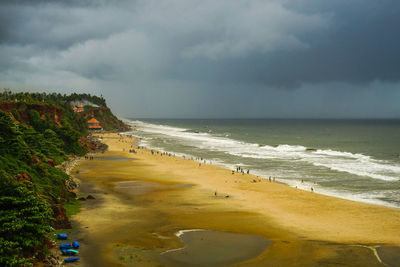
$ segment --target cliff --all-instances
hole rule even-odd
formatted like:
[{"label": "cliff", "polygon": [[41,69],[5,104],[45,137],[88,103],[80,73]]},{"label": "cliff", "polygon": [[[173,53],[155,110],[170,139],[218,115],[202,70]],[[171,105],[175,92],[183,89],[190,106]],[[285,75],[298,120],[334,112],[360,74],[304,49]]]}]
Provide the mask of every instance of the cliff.
[{"label": "cliff", "polygon": [[[3,97],[0,93],[0,110],[6,112],[18,123],[22,123],[27,125],[31,124],[30,112],[34,110],[38,112],[40,119],[52,122],[61,127],[64,117],[77,130],[84,136],[88,134],[88,128],[87,121],[92,118],[96,118],[100,123],[105,131],[124,131],[129,130],[129,126],[125,124],[114,115],[111,110],[107,107],[104,99],[84,94],[84,95],[75,94],[68,96],[64,96],[58,95],[57,101],[49,101],[42,93],[39,100],[28,93],[29,97],[25,97],[12,100],[5,100],[4,94],[3,92]],[[84,112],[74,112],[72,108],[78,103],[85,103]],[[13,99],[13,96],[8,96],[7,99]],[[94,99],[96,103],[90,102]],[[102,104],[100,107],[97,103]]]},{"label": "cliff", "polygon": [[22,123],[29,124],[29,110],[36,110],[40,114],[40,118],[44,120],[44,119],[48,118],[50,120],[54,122],[59,126],[61,126],[60,120],[63,118],[63,112],[62,108],[49,104],[32,104],[21,102],[6,102],[0,102],[0,110],[10,113],[13,119],[17,121]]},{"label": "cliff", "polygon": [[[44,244],[47,244],[49,227],[60,228],[70,227],[64,207],[67,203],[77,202],[74,195],[67,192],[71,181],[68,175],[55,167],[72,157],[85,155],[89,150],[97,149],[98,145],[87,138],[88,132],[87,118],[96,117],[103,125],[106,130],[122,130],[127,129],[125,125],[113,115],[102,97],[74,94],[69,96],[58,94],[14,93],[6,91],[0,94],[0,232],[0,266],[28,266],[42,253]],[[85,112],[75,113],[70,105],[71,101],[81,101],[83,99],[96,105],[87,107]]]}]

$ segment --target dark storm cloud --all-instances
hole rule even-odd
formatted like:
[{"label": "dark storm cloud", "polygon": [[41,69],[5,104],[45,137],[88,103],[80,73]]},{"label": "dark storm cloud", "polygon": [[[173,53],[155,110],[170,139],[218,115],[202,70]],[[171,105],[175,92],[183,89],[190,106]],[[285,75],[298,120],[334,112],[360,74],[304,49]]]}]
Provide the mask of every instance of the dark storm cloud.
[{"label": "dark storm cloud", "polygon": [[[330,97],[340,106],[342,96],[352,100],[356,96],[364,99],[365,107],[358,107],[358,112],[368,109],[367,100],[373,101],[373,96],[381,102],[399,99],[396,93],[400,80],[400,38],[398,27],[400,23],[400,0],[337,0],[333,1],[319,0],[201,0],[118,0],[110,1],[102,0],[66,1],[56,0],[22,1],[5,0],[0,2],[0,85],[27,86],[32,85],[42,88],[80,88],[97,93],[93,88],[110,88],[110,96],[124,103],[140,97],[154,103],[155,107],[136,102],[136,106],[156,116],[157,109],[170,110],[170,114],[180,113],[173,107],[193,108],[197,105],[184,104],[194,98],[215,104],[229,113],[245,98],[253,113],[268,114],[259,99],[271,98],[270,106],[280,102],[293,106],[293,114],[298,115],[297,109],[304,110],[301,114],[309,116],[308,107],[323,108],[314,105],[316,101],[324,102],[324,95],[337,91],[338,98]],[[214,110],[218,115],[226,112],[199,104],[195,111]],[[376,97],[372,92],[384,91],[393,97]],[[220,105],[208,100],[212,98],[227,102]],[[163,95],[163,102],[149,100]],[[279,110],[280,114],[290,113],[276,107],[271,112]],[[258,95],[257,99],[248,96],[250,91]],[[303,102],[291,101],[295,96]],[[240,110],[243,115],[250,109]]]},{"label": "dark storm cloud", "polygon": [[[285,87],[297,87],[304,83],[319,83],[327,81],[344,81],[354,83],[366,83],[376,80],[395,82],[400,79],[400,38],[397,25],[400,25],[400,1],[345,1],[351,4],[340,1],[333,1],[335,5],[327,3],[328,8],[317,1],[309,1],[320,8],[319,12],[329,17],[330,25],[323,30],[312,34],[308,33],[304,34],[293,32],[302,42],[308,45],[307,49],[291,50],[282,50],[267,52],[254,51],[245,57],[235,57],[217,61],[219,62],[200,60],[184,61],[178,68],[172,69],[173,75],[189,77],[196,79],[213,79],[220,82],[230,81],[248,83],[260,83],[268,86]],[[312,10],[319,11],[303,2],[302,11]]]},{"label": "dark storm cloud", "polygon": [[[81,3],[78,1],[65,4],[61,1],[40,1],[32,5],[14,4],[10,5],[0,4],[0,44],[11,45],[35,45],[42,49],[66,49],[74,44],[92,39],[98,39],[105,38],[115,31],[120,31],[125,29],[126,24],[123,17],[128,16],[127,12],[119,9],[88,5],[89,1]],[[59,2],[64,4],[54,4]]]},{"label": "dark storm cloud", "polygon": [[32,5],[51,4],[55,4],[65,6],[98,6],[108,4],[115,4],[121,2],[123,2],[123,0],[3,0],[0,2],[4,5]]}]

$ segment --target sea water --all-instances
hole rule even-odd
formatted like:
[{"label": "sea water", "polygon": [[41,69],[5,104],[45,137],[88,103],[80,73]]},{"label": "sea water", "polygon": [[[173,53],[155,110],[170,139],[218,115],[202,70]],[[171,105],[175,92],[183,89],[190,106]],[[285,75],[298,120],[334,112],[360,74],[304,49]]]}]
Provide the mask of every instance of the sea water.
[{"label": "sea water", "polygon": [[238,165],[251,173],[267,179],[271,177],[290,186],[306,190],[313,188],[314,192],[358,201],[400,208],[400,120],[281,120],[259,119],[225,119],[205,120],[201,119],[191,120],[131,119],[126,121],[136,129],[130,133],[140,138],[140,144],[149,148],[173,153],[182,156],[206,159],[207,163],[219,165],[234,170]]}]

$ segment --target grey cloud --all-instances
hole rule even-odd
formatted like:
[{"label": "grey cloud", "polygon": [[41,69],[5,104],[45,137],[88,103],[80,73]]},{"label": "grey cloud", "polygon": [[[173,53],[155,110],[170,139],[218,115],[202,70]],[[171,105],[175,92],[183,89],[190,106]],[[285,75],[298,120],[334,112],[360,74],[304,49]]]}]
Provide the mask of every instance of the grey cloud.
[{"label": "grey cloud", "polygon": [[46,4],[52,4],[64,6],[95,6],[112,5],[117,4],[123,2],[127,2],[124,0],[2,0],[1,4],[6,5],[37,5],[35,6]]},{"label": "grey cloud", "polygon": [[60,49],[65,49],[74,44],[93,39],[100,39],[105,38],[117,31],[121,31],[127,28],[126,21],[130,15],[122,10],[111,8],[105,8],[93,9],[85,7],[65,7],[57,5],[33,6],[24,6],[11,5],[0,8],[1,28],[0,42],[8,45],[12,44],[25,45],[36,45],[43,49],[53,48]]},{"label": "grey cloud", "polygon": [[[309,46],[298,38],[296,33],[300,31],[314,31],[325,28],[329,22],[329,18],[324,18],[319,15],[309,15],[299,14],[285,8],[277,2],[258,2],[248,5],[247,2],[228,2],[235,3],[230,5],[232,12],[226,13],[221,11],[222,18],[213,25],[220,25],[213,29],[209,29],[210,32],[215,31],[211,36],[215,37],[204,40],[200,40],[194,45],[187,48],[183,51],[183,55],[190,58],[203,56],[213,59],[224,57],[243,57],[255,51],[266,52],[281,50],[301,50],[305,49]],[[204,13],[202,17],[209,17],[209,12]]]}]

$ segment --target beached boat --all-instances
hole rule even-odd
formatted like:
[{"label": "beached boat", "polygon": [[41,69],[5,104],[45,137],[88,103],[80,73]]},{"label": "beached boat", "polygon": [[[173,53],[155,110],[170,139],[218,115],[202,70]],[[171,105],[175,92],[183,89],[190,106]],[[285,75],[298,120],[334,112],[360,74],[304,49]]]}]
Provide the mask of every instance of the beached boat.
[{"label": "beached boat", "polygon": [[69,243],[64,243],[60,244],[60,249],[71,249],[71,244]]},{"label": "beached boat", "polygon": [[75,255],[79,253],[77,250],[69,249],[62,249],[61,251],[63,255],[70,256],[71,256]]},{"label": "beached boat", "polygon": [[71,262],[75,262],[79,260],[81,258],[77,257],[72,257],[64,259],[64,262],[68,263]]},{"label": "beached boat", "polygon": [[62,240],[66,240],[67,238],[67,234],[65,233],[60,233],[57,235],[57,239]]}]

